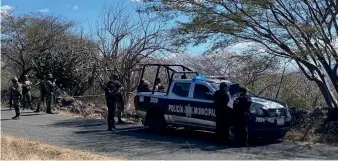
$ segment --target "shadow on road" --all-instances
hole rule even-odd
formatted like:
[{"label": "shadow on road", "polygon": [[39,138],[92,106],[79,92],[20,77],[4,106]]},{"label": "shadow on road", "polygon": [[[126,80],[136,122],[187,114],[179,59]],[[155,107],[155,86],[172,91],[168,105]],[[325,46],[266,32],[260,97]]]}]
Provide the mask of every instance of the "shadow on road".
[{"label": "shadow on road", "polygon": [[5,119],[1,119],[1,121],[5,121],[14,120],[11,118],[3,118]]},{"label": "shadow on road", "polygon": [[[105,120],[90,119],[75,118],[77,119],[68,120],[55,123],[50,126],[63,127],[69,127],[80,128],[75,133],[77,137],[82,138],[81,140],[87,140],[87,142],[83,142],[82,146],[86,146],[90,147],[94,146],[98,146],[101,144],[106,148],[116,148],[117,144],[119,148],[123,147],[127,149],[130,148],[139,148],[141,149],[145,147],[149,148],[154,147],[163,146],[163,144],[168,144],[170,147],[172,144],[179,145],[179,149],[199,149],[205,151],[214,151],[228,149],[233,147],[228,145],[218,146],[216,145],[214,140],[215,136],[214,133],[201,131],[190,131],[182,129],[168,129],[163,132],[164,133],[158,134],[151,133],[148,129],[143,127],[143,125],[139,124],[134,124],[128,123],[122,124],[116,124],[118,130],[111,132],[106,131],[107,125]],[[256,142],[251,146],[254,147],[265,146],[269,144],[277,144],[281,142],[279,140],[274,142]],[[101,142],[106,142],[104,144]],[[113,145],[115,146],[108,146]]]},{"label": "shadow on road", "polygon": [[20,117],[23,116],[30,116],[43,115],[47,115],[45,114],[35,113],[31,113],[25,114],[27,113],[24,113],[20,115]]},{"label": "shadow on road", "polygon": [[14,107],[13,109],[1,109],[1,111],[14,111]]}]

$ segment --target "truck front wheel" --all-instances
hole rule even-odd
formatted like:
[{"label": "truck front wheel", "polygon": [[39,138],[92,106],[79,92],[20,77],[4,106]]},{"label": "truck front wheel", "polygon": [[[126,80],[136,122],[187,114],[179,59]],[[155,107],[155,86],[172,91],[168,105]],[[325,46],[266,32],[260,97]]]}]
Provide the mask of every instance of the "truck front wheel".
[{"label": "truck front wheel", "polygon": [[155,133],[159,133],[163,131],[165,129],[166,125],[164,117],[164,115],[159,112],[157,112],[154,110],[155,111],[150,111],[148,112],[145,120],[145,124],[149,129],[150,131]]},{"label": "truck front wheel", "polygon": [[234,126],[232,124],[228,129],[227,137],[228,141],[233,142],[235,142],[236,138]]}]

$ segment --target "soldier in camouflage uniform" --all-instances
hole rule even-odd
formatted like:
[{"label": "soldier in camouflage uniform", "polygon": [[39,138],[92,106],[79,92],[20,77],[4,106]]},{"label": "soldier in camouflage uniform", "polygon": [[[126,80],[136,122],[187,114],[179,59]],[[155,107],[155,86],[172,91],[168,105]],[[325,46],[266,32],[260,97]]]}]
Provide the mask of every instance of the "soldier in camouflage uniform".
[{"label": "soldier in camouflage uniform", "polygon": [[40,94],[38,102],[37,109],[33,112],[40,112],[40,107],[42,102],[44,105],[44,103],[46,96],[45,82],[47,81],[43,80],[42,81],[38,83],[40,91]]},{"label": "soldier in camouflage uniform", "polygon": [[31,95],[30,91],[31,89],[31,85],[32,83],[28,80],[28,76],[26,75],[24,75],[23,80],[22,88],[23,100],[23,110],[26,106],[28,109],[27,104],[31,110],[32,109],[33,109],[31,102]]},{"label": "soldier in camouflage uniform", "polygon": [[46,96],[46,102],[47,108],[46,113],[51,114],[55,114],[52,111],[52,104],[54,96],[55,82],[54,83],[52,74],[48,74],[47,77],[47,81],[45,82]]},{"label": "soldier in camouflage uniform", "polygon": [[10,107],[13,105],[14,105],[15,113],[17,114],[11,119],[19,119],[20,114],[20,110],[22,95],[22,85],[19,83],[17,78],[16,77],[12,79],[12,83],[13,83],[12,87],[10,89],[10,103],[9,101]]},{"label": "soldier in camouflage uniform", "polygon": [[117,85],[118,91],[116,96],[117,98],[116,102],[117,106],[117,114],[118,122],[119,124],[123,123],[122,119],[120,118],[122,118],[122,114],[124,111],[124,101],[123,96],[121,92],[122,88],[123,88],[121,83],[116,79],[118,78],[114,79],[119,83]]}]

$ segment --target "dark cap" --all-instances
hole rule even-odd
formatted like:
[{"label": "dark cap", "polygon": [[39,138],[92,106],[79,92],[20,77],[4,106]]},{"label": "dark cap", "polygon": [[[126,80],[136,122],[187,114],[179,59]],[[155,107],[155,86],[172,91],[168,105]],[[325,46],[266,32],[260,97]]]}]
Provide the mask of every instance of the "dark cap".
[{"label": "dark cap", "polygon": [[220,85],[220,89],[228,88],[230,86],[225,82],[221,82]]},{"label": "dark cap", "polygon": [[116,74],[112,74],[110,78],[111,80],[115,80],[118,79],[118,75]]},{"label": "dark cap", "polygon": [[18,78],[17,77],[13,77],[12,80],[12,82],[18,82]]}]

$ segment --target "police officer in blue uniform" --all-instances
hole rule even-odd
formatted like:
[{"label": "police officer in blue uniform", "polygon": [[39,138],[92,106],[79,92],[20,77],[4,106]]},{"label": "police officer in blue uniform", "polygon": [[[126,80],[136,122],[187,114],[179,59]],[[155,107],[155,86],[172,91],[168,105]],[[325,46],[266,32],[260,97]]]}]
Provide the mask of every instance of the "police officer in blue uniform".
[{"label": "police officer in blue uniform", "polygon": [[240,87],[241,94],[240,95],[235,101],[234,104],[235,122],[234,126],[235,130],[236,141],[239,146],[248,146],[248,130],[249,112],[252,101],[250,97],[247,93],[247,89],[244,87]]},{"label": "police officer in blue uniform", "polygon": [[215,105],[214,103],[215,108],[216,118],[216,143],[219,144],[223,143],[225,138],[227,138],[229,126],[229,117],[227,116],[229,112],[228,112],[230,109],[227,105],[230,100],[229,89],[229,85],[224,82],[223,81],[220,85],[220,89],[215,92],[214,97]]},{"label": "police officer in blue uniform", "polygon": [[105,90],[106,101],[108,108],[108,115],[107,119],[108,123],[108,131],[113,131],[116,129],[115,126],[115,122],[114,117],[115,117],[118,98],[122,88],[122,84],[118,81],[118,77],[117,75],[113,75],[107,84]]}]

